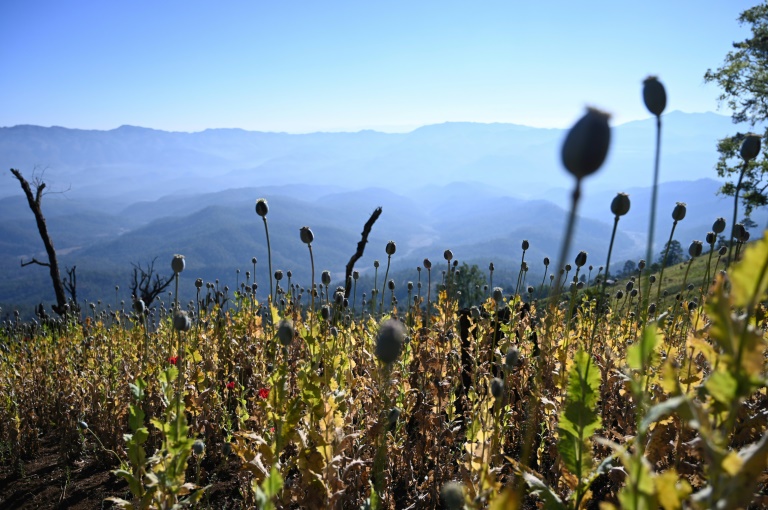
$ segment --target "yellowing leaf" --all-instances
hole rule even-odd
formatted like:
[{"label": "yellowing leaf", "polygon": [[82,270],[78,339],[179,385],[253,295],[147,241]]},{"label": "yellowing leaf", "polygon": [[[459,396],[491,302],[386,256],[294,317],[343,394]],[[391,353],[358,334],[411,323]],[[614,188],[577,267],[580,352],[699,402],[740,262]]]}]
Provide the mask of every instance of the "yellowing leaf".
[{"label": "yellowing leaf", "polygon": [[745,250],[741,261],[730,268],[729,275],[731,286],[731,296],[733,304],[738,307],[746,307],[761,298],[768,288],[768,250],[768,232],[765,233],[762,239],[748,245]]}]

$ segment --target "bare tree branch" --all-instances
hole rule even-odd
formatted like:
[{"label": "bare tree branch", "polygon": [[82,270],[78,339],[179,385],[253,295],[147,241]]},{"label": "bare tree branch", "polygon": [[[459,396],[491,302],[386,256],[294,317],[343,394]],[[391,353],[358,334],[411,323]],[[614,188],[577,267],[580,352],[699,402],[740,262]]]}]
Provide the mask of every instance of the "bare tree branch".
[{"label": "bare tree branch", "polygon": [[21,261],[21,267],[24,267],[29,265],[36,264],[42,266],[49,267],[50,269],[50,264],[45,262],[38,261],[37,259],[33,257],[31,261],[25,262]]},{"label": "bare tree branch", "polygon": [[368,235],[369,235],[373,225],[382,212],[382,208],[378,207],[374,211],[364,226],[361,241],[358,243],[356,252],[350,259],[346,267],[345,284],[345,297],[348,298],[351,291],[351,276],[355,263],[363,256],[364,248],[368,241]]}]

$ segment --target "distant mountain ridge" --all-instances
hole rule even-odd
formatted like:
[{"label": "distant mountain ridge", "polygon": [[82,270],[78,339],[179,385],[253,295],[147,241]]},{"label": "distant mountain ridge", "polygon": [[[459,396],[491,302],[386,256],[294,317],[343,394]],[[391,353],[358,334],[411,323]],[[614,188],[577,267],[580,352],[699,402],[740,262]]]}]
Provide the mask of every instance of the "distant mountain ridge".
[{"label": "distant mountain ridge", "polygon": [[[391,134],[367,130],[354,133],[326,133],[294,134],[246,131],[239,129],[211,129],[195,133],[171,132],[131,126],[105,131],[24,125],[0,128],[0,152],[6,165],[29,172],[34,168],[47,168],[46,178],[57,190],[71,187],[73,196],[122,197],[129,193],[151,200],[172,193],[197,193],[249,186],[304,184],[332,184],[349,189],[377,186],[400,192],[406,187],[472,180],[501,188],[522,197],[541,196],[546,189],[569,187],[569,179],[559,163],[559,148],[565,130],[528,127],[514,124],[490,124],[454,122],[421,127],[411,132]],[[737,130],[728,117],[710,113],[691,114],[672,112],[664,116],[662,180],[688,180],[711,175],[716,160],[715,141]],[[606,167],[587,184],[593,189],[614,189],[618,186],[649,186],[655,128],[652,118],[616,126]],[[7,196],[14,191],[3,185],[0,196]]]},{"label": "distant mountain ridge", "polygon": [[[275,269],[291,270],[297,280],[306,285],[309,274],[307,249],[299,240],[298,229],[307,224],[315,233],[314,250],[317,270],[329,269],[338,280],[358,241],[363,223],[377,205],[384,211],[373,230],[364,256],[357,266],[363,274],[371,274],[373,259],[385,260],[384,246],[391,239],[399,246],[392,267],[409,279],[426,256],[441,262],[443,249],[450,248],[458,259],[485,267],[493,260],[500,273],[517,274],[523,238],[532,246],[526,256],[532,276],[543,273],[542,257],[549,256],[554,264],[563,232],[571,180],[559,165],[559,147],[565,131],[504,124],[447,123],[419,128],[409,133],[389,134],[371,131],[294,135],[227,129],[180,133],[125,126],[105,132],[22,126],[0,129],[0,153],[7,167],[20,168],[28,176],[37,165],[51,191],[70,190],[46,195],[42,205],[63,266],[77,265],[80,297],[93,300],[106,297],[117,284],[125,297],[132,264],[157,259],[163,274],[173,253],[187,255],[186,293],[191,295],[194,278],[218,279],[234,288],[237,269],[248,270],[255,255],[260,286],[268,279],[263,224],[252,209],[260,196],[270,201],[269,219]],[[643,258],[649,211],[654,123],[650,120],[626,123],[613,129],[614,140],[606,167],[585,182],[573,250],[588,250],[590,265],[603,265],[613,219],[608,206],[618,190],[631,193],[631,212],[620,221],[613,262]],[[664,116],[661,176],[656,242],[659,247],[667,238],[675,201],[688,202],[688,214],[674,236],[684,245],[704,237],[717,215],[730,219],[731,201],[715,194],[722,183],[714,179],[715,139],[737,130],[726,116],[674,112]],[[20,261],[42,253],[42,244],[20,188],[9,172],[3,172],[0,199],[0,304],[30,304],[50,300],[50,283],[43,267],[20,268]],[[767,216],[761,211],[754,218],[762,228]]]}]

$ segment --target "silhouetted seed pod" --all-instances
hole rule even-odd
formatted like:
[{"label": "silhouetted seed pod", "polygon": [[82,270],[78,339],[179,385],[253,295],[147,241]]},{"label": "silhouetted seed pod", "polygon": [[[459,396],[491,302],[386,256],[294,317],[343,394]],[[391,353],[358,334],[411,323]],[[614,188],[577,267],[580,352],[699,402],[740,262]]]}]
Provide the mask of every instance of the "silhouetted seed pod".
[{"label": "silhouetted seed pod", "polygon": [[605,160],[610,143],[611,134],[608,122],[610,115],[593,108],[588,108],[586,114],[570,129],[562,146],[561,155],[563,164],[567,171],[579,180],[598,170]]},{"label": "silhouetted seed pod", "polygon": [[550,259],[548,257],[544,257],[543,262],[543,263],[547,268],[550,263]]},{"label": "silhouetted seed pod", "polygon": [[514,369],[519,363],[520,353],[517,347],[514,346],[509,348],[506,354],[505,359],[505,363],[506,367],[510,370]]},{"label": "silhouetted seed pod", "polygon": [[622,299],[624,296],[624,294],[622,290],[618,290],[616,293],[616,299]]},{"label": "silhouetted seed pod", "polygon": [[528,240],[523,240],[522,243],[522,249],[525,251],[529,249],[529,244]]},{"label": "silhouetted seed pod", "polygon": [[583,281],[579,281],[576,286],[576,287],[578,290],[582,290],[585,286],[585,283]]},{"label": "silhouetted seed pod", "polygon": [[458,260],[453,260],[452,264],[455,269],[458,265]]},{"label": "silhouetted seed pod", "polygon": [[495,267],[493,262],[490,262],[489,267],[489,271],[494,271]]},{"label": "silhouetted seed pod", "polygon": [[736,223],[734,227],[733,236],[737,239],[735,240],[740,241],[741,239],[745,234],[746,230],[743,224],[741,223]]},{"label": "silhouetted seed pod", "polygon": [[408,281],[407,284],[407,290],[412,292],[414,285],[412,281]]},{"label": "silhouetted seed pod", "polygon": [[534,287],[529,285],[527,288],[528,293],[531,294],[535,291]]},{"label": "silhouetted seed pod", "polygon": [[197,455],[201,455],[203,454],[205,449],[205,445],[203,441],[201,440],[197,440],[193,443],[192,448],[193,452]]},{"label": "silhouetted seed pod", "polygon": [[662,83],[658,81],[657,77],[653,76],[648,76],[643,83],[643,98],[645,105],[649,112],[658,117],[662,114],[666,106],[667,99],[665,89]]},{"label": "silhouetted seed pod", "polygon": [[693,290],[694,286],[693,284],[689,283],[687,286],[687,290],[689,291]]},{"label": "silhouetted seed pod", "polygon": [[256,212],[260,217],[265,218],[268,213],[269,208],[266,199],[261,198],[256,201],[255,208]]},{"label": "silhouetted seed pod", "polygon": [[628,213],[630,206],[630,201],[629,196],[625,193],[618,193],[613,199],[610,207],[612,213],[616,216],[622,216]]},{"label": "silhouetted seed pod", "polygon": [[571,271],[572,267],[570,264],[566,264],[564,269],[566,270],[564,271]]},{"label": "silhouetted seed pod", "polygon": [[690,256],[694,258],[700,256],[703,250],[702,242],[697,240],[694,240],[689,247],[688,251]]},{"label": "silhouetted seed pod", "polygon": [[752,133],[745,134],[745,136],[740,148],[740,154],[743,160],[749,162],[758,156],[761,148],[761,139],[759,135]]},{"label": "silhouetted seed pod", "polygon": [[654,303],[650,303],[648,310],[649,315],[654,315],[656,312],[656,304]]},{"label": "silhouetted seed pod", "polygon": [[389,427],[393,427],[396,425],[401,413],[401,411],[398,407],[394,407],[389,410],[387,421],[388,421]]},{"label": "silhouetted seed pod", "polygon": [[181,332],[185,332],[191,329],[191,321],[189,317],[185,311],[179,311],[174,316],[173,323],[174,329]]},{"label": "silhouetted seed pod", "polygon": [[387,286],[390,291],[394,290],[395,288],[395,284],[394,280],[390,279],[387,283]]},{"label": "silhouetted seed pod", "polygon": [[460,482],[450,481],[442,486],[440,494],[445,510],[459,510],[463,509],[465,505],[464,490],[463,486]]},{"label": "silhouetted seed pod", "polygon": [[637,297],[638,293],[638,289],[632,289],[630,293],[630,297],[635,298],[633,297]]},{"label": "silhouetted seed pod", "polygon": [[640,271],[644,270],[644,269],[646,266],[646,261],[643,259],[642,259],[638,262],[638,266],[637,266]]},{"label": "silhouetted seed pod", "polygon": [[394,241],[389,241],[386,246],[385,250],[388,256],[389,255],[390,256],[395,254],[396,250],[396,245]]},{"label": "silhouetted seed pod", "polygon": [[133,306],[134,310],[137,315],[143,315],[145,311],[145,304],[143,300],[139,299],[138,299],[134,301]]},{"label": "silhouetted seed pod", "polygon": [[503,299],[503,289],[500,287],[495,287],[493,290],[493,299],[498,302],[501,302]]},{"label": "silhouetted seed pod", "polygon": [[347,298],[343,298],[342,304],[343,308],[348,308],[349,304],[349,302]]},{"label": "silhouetted seed pod", "polygon": [[750,237],[750,232],[745,229],[740,236],[738,240],[740,241],[738,242],[744,243],[748,242]]},{"label": "silhouetted seed pod", "polygon": [[587,253],[583,251],[580,251],[577,255],[575,259],[575,263],[578,268],[582,267],[586,264],[587,258]]},{"label": "silhouetted seed pod", "polygon": [[274,276],[275,280],[280,281],[282,280],[283,276],[283,271],[281,270],[276,270],[274,274]]},{"label": "silhouetted seed pod", "polygon": [[451,250],[445,250],[444,253],[444,259],[447,261],[451,261],[453,258],[453,254]]},{"label": "silhouetted seed pod", "polygon": [[405,334],[405,329],[403,325],[400,321],[393,319],[389,319],[382,324],[377,335],[375,351],[376,356],[384,363],[391,363],[397,360],[400,354],[404,342]]},{"label": "silhouetted seed pod", "polygon": [[718,253],[720,256],[724,256],[726,255],[728,251],[727,247],[724,246],[719,249]]},{"label": "silhouetted seed pod", "polygon": [[331,311],[329,306],[327,305],[323,305],[321,309],[321,315],[324,320],[329,320],[331,315]]},{"label": "silhouetted seed pod", "polygon": [[423,262],[423,264],[424,268],[429,269],[427,270],[431,269],[432,265],[430,260],[426,258],[425,258]]},{"label": "silhouetted seed pod", "polygon": [[693,300],[688,303],[688,311],[691,312],[697,309],[698,307],[697,301]]},{"label": "silhouetted seed pod", "polygon": [[649,281],[651,284],[655,283],[657,279],[656,275],[650,275],[649,277]]},{"label": "silhouetted seed pod", "polygon": [[256,264],[257,263],[257,259],[256,257],[252,257],[251,262],[252,264]]},{"label": "silhouetted seed pod", "polygon": [[322,284],[328,286],[331,282],[331,272],[326,270],[322,272],[321,277]]},{"label": "silhouetted seed pod", "polygon": [[78,423],[78,427],[82,430],[87,430],[89,427],[86,421],[79,421]]},{"label": "silhouetted seed pod", "polygon": [[292,272],[293,271],[289,270],[286,273],[286,274],[289,279],[292,278]]},{"label": "silhouetted seed pod", "polygon": [[715,220],[712,227],[712,231],[716,234],[720,234],[724,231],[726,226],[726,222],[724,218],[720,217]]},{"label": "silhouetted seed pod", "polygon": [[337,305],[341,305],[343,303],[344,297],[344,293],[342,292],[335,292],[334,297],[334,301]]},{"label": "silhouetted seed pod", "polygon": [[352,276],[354,280],[358,280],[359,278],[359,271],[355,270],[354,270],[352,274]]},{"label": "silhouetted seed pod", "polygon": [[679,221],[683,220],[686,214],[686,204],[678,201],[672,213],[672,217],[674,221]]},{"label": "silhouetted seed pod", "polygon": [[171,264],[172,270],[177,274],[181,273],[185,267],[185,259],[183,255],[177,254],[173,256]]},{"label": "silhouetted seed pod", "polygon": [[300,238],[302,242],[308,245],[314,241],[314,235],[311,229],[307,226],[303,226],[300,230]]},{"label": "silhouetted seed pod", "polygon": [[491,393],[494,398],[498,399],[502,396],[504,388],[504,383],[502,379],[496,377],[491,380],[490,389],[491,387]]},{"label": "silhouetted seed pod", "polygon": [[707,244],[711,246],[715,244],[716,240],[716,234],[711,231],[706,234],[706,238],[705,239],[707,243]]}]

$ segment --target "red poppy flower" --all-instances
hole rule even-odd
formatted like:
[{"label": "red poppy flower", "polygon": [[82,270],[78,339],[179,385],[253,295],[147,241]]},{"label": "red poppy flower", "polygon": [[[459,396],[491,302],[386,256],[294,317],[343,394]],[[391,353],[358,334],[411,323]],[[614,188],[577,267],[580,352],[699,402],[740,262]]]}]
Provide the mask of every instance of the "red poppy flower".
[{"label": "red poppy flower", "polygon": [[178,357],[176,356],[172,356],[168,358],[168,362],[171,364],[176,365],[177,363]]},{"label": "red poppy flower", "polygon": [[263,399],[266,399],[269,395],[269,389],[267,388],[261,388],[258,393],[258,396]]},{"label": "red poppy flower", "polygon": [[227,383],[226,386],[227,389],[231,390],[235,388],[235,382],[233,381],[231,381]]}]

